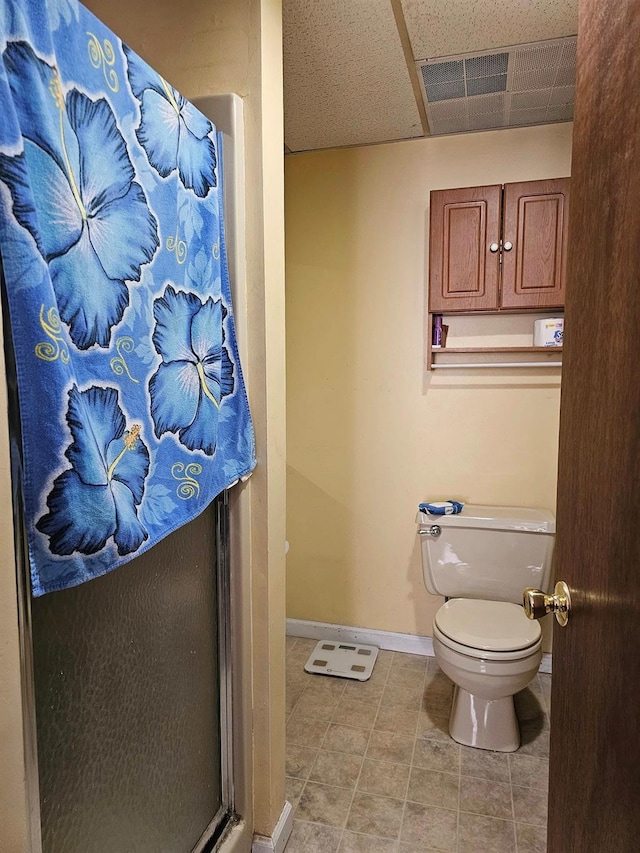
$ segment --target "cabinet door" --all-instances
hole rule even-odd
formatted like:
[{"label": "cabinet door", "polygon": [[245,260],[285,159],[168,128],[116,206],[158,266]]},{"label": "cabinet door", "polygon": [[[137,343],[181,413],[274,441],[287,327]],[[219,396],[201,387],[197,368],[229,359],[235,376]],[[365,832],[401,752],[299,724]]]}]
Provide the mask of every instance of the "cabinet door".
[{"label": "cabinet door", "polygon": [[430,217],[429,310],[438,314],[458,311],[493,310],[498,308],[499,256],[498,247],[500,236],[501,200],[501,185],[435,191],[431,191]]},{"label": "cabinet door", "polygon": [[501,308],[559,308],[564,306],[569,200],[569,177],[551,180],[506,184],[504,188],[504,207]]}]

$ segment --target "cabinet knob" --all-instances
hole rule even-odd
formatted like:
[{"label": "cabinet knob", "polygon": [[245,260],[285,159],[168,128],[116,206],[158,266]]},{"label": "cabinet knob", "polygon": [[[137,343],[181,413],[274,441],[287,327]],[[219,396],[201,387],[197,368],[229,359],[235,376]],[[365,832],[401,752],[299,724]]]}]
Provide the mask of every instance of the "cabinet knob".
[{"label": "cabinet knob", "polygon": [[498,252],[499,248],[499,244],[496,242],[492,242],[489,247],[491,253],[495,253]]},{"label": "cabinet knob", "polygon": [[504,250],[507,251],[511,251],[513,247],[513,246],[512,242],[508,241],[506,241],[503,245]]}]

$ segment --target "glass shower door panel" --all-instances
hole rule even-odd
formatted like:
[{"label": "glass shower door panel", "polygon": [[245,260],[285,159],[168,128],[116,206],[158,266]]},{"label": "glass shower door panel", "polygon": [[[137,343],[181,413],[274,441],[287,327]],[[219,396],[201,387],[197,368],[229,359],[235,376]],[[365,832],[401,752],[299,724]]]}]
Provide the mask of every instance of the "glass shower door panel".
[{"label": "glass shower door panel", "polygon": [[32,621],[43,853],[190,853],[216,816],[223,812],[220,726],[215,511],[213,507],[130,563],[102,577],[72,589],[47,595],[32,602]]}]

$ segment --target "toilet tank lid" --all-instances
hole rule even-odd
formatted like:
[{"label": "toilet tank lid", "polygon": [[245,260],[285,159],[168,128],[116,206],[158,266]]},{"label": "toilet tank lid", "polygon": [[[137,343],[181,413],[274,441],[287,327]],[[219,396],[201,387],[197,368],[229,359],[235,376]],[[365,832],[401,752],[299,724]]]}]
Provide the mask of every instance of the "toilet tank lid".
[{"label": "toilet tank lid", "polygon": [[534,532],[555,534],[555,518],[549,510],[537,508],[531,508],[492,506],[465,504],[462,512],[456,515],[431,515],[425,512],[419,511],[416,517],[416,523],[421,527],[430,527],[435,524],[446,527],[485,528]]}]

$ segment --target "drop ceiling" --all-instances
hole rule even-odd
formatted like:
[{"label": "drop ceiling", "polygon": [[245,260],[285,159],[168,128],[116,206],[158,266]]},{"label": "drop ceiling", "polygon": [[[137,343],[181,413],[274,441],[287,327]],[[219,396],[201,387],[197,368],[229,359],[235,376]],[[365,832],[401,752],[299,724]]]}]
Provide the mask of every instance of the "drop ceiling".
[{"label": "drop ceiling", "polygon": [[434,135],[571,120],[573,112],[573,92],[578,0],[364,0],[283,0],[285,141],[289,151],[368,144]]}]

